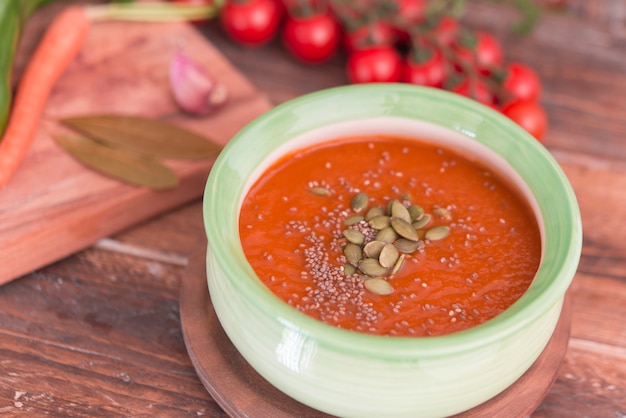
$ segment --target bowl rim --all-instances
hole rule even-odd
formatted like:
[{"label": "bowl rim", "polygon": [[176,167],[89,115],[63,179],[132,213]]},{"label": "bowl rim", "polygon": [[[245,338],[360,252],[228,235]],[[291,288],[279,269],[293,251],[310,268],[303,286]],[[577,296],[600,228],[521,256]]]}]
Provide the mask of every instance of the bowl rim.
[{"label": "bowl rim", "polygon": [[[443,90],[400,83],[375,83],[334,87],[317,91],[289,100],[264,113],[249,123],[234,136],[216,160],[207,179],[203,201],[203,213],[206,236],[215,260],[249,302],[256,304],[264,312],[274,317],[289,329],[304,334],[322,344],[340,351],[370,355],[396,361],[417,356],[439,357],[491,344],[514,333],[546,312],[562,301],[577,269],[582,246],[582,228],[579,209],[575,194],[562,169],[545,147],[523,129],[500,113],[473,100]],[[493,130],[506,133],[515,141],[514,151],[504,158],[509,162],[521,154],[527,159],[532,157],[533,167],[522,168],[521,176],[526,181],[533,179],[532,192],[537,197],[537,188],[546,196],[557,199],[540,207],[546,233],[543,245],[543,258],[533,283],[523,296],[504,312],[483,324],[455,333],[430,337],[380,336],[342,329],[323,323],[295,309],[274,295],[257,277],[243,255],[238,230],[239,209],[235,237],[229,236],[228,225],[224,225],[216,210],[224,177],[229,174],[229,165],[232,155],[249,141],[258,141],[258,131],[280,123],[285,116],[307,114],[306,110],[333,100],[363,104],[364,99],[386,106],[389,101],[401,105],[434,105],[472,116],[471,122],[451,122],[444,126],[482,143],[501,155],[501,151],[493,148],[497,142],[492,138],[486,139],[481,130]],[[537,180],[537,172],[548,177]],[[233,250],[237,255],[237,260],[233,260]],[[427,121],[437,124],[442,121]]]}]

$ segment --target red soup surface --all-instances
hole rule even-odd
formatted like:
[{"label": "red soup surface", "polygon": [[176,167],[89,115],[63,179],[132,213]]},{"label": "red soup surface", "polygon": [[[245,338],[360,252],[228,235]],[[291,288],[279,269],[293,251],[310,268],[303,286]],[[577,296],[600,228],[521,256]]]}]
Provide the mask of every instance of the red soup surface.
[{"label": "red soup surface", "polygon": [[505,310],[527,290],[538,268],[541,252],[540,232],[530,207],[507,181],[481,163],[469,159],[452,150],[408,138],[370,136],[345,138],[301,149],[281,158],[260,176],[243,201],[240,216],[240,235],[245,255],[261,281],[280,298],[302,312],[333,326],[371,334],[407,336],[436,336],[464,330],[489,320]]}]

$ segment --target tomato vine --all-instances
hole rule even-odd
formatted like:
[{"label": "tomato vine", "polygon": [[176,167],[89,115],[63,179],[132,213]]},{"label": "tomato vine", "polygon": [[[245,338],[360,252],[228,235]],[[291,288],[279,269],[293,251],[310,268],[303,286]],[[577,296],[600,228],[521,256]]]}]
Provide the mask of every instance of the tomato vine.
[{"label": "tomato vine", "polygon": [[[548,125],[546,113],[540,102],[542,85],[536,72],[526,64],[507,60],[500,41],[492,34],[484,30],[469,29],[461,23],[467,0],[226,0],[219,16],[224,30],[235,41],[248,46],[260,46],[279,36],[288,54],[306,64],[319,65],[340,54],[345,60],[347,80],[351,83],[402,82],[444,89],[469,97],[508,116],[526,129],[542,142]],[[521,17],[516,29],[528,31],[537,20],[540,0],[500,0],[500,2],[514,4],[521,12]],[[178,1],[212,1],[208,0],[173,0]]]}]

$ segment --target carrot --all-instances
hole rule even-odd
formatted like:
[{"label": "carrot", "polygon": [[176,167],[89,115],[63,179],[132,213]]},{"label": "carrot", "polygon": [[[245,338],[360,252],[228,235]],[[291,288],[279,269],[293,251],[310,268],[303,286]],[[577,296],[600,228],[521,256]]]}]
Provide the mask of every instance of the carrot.
[{"label": "carrot", "polygon": [[[201,6],[150,2],[144,3],[107,4],[87,6],[70,6],[60,13],[51,24],[36,49],[21,79],[5,131],[0,139],[0,188],[6,185],[12,175],[18,168],[25,156],[35,136],[48,97],[57,80],[79,52],[90,29],[92,21],[103,20],[164,21],[186,21],[216,16],[223,1],[216,0],[215,4]],[[24,18],[28,15],[28,11],[52,0],[18,0],[23,8],[21,14]],[[4,119],[0,105],[0,129]],[[0,101],[2,98],[2,84],[0,84]]]},{"label": "carrot", "polygon": [[48,97],[55,83],[78,53],[81,48],[91,26],[91,22],[84,8],[77,6],[72,6],[62,11],[54,20],[47,30],[30,60],[20,81],[6,129],[0,142],[0,187],[4,186],[17,169],[24,158],[35,136]]}]

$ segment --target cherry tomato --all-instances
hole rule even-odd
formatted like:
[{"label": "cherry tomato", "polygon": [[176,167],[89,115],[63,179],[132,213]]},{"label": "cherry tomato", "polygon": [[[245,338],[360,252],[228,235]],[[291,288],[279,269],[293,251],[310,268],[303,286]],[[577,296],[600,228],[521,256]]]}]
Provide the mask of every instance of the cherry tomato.
[{"label": "cherry tomato", "polygon": [[522,102],[517,102],[503,109],[503,114],[507,116],[523,128],[538,140],[542,142],[545,134],[547,130],[548,122],[547,116],[545,111],[541,105],[535,102],[524,101]]},{"label": "cherry tomato", "polygon": [[432,30],[432,34],[442,43],[449,46],[453,44],[456,39],[459,32],[459,25],[458,21],[453,18],[448,16],[443,16],[440,20],[436,26]]},{"label": "cherry tomato", "polygon": [[395,82],[400,81],[402,72],[402,61],[398,52],[391,46],[377,46],[353,51],[349,56],[347,62],[347,68],[348,78],[351,83],[386,82]]},{"label": "cherry tomato", "polygon": [[220,20],[224,29],[229,36],[236,41],[242,44],[250,46],[258,46],[269,42],[276,34],[278,30],[281,17],[280,8],[275,0],[226,0],[220,14]]},{"label": "cherry tomato", "polygon": [[397,15],[404,21],[408,23],[416,23],[421,22],[425,19],[426,3],[424,0],[394,0],[393,3],[395,3],[397,8]]},{"label": "cherry tomato", "polygon": [[471,81],[466,78],[450,90],[456,93],[471,98],[481,103],[490,107],[495,108],[494,101],[494,96],[490,90],[481,79],[475,79]]},{"label": "cherry tomato", "polygon": [[297,58],[308,63],[320,63],[326,61],[334,55],[338,48],[340,36],[340,30],[336,20],[328,13],[322,12],[303,17],[295,16],[289,16],[283,29],[282,36],[283,42],[288,51]]},{"label": "cherry tomato", "polygon": [[480,69],[488,73],[490,73],[493,69],[502,65],[503,61],[503,51],[500,42],[493,36],[485,32],[478,32],[477,35],[478,40],[476,54],[477,63]]},{"label": "cherry tomato", "polygon": [[395,41],[394,28],[385,22],[379,21],[374,21],[374,22],[363,24],[345,33],[344,38],[345,47],[348,52],[369,47],[383,45],[392,45]]},{"label": "cherry tomato", "polygon": [[490,34],[482,31],[479,31],[474,34],[469,35],[465,40],[461,40],[453,45],[458,59],[462,61],[465,65],[475,65],[482,74],[489,75],[496,68],[502,65],[503,61],[503,53],[502,48],[498,40]]},{"label": "cherry tomato", "polygon": [[410,27],[423,21],[425,17],[426,5],[424,0],[392,0],[391,2],[395,7],[395,14],[399,23],[394,28],[395,35],[399,42],[408,42],[410,38],[409,31]]},{"label": "cherry tomato", "polygon": [[511,62],[506,69],[506,76],[503,82],[503,88],[508,97],[506,99],[509,104],[519,101],[537,101],[541,93],[541,83],[539,78],[535,72],[529,67],[521,63]]},{"label": "cherry tomato", "polygon": [[402,81],[413,84],[434,87],[442,87],[446,76],[445,62],[442,54],[440,50],[436,48],[431,48],[424,50],[412,51],[407,57],[404,64],[403,76]]}]

